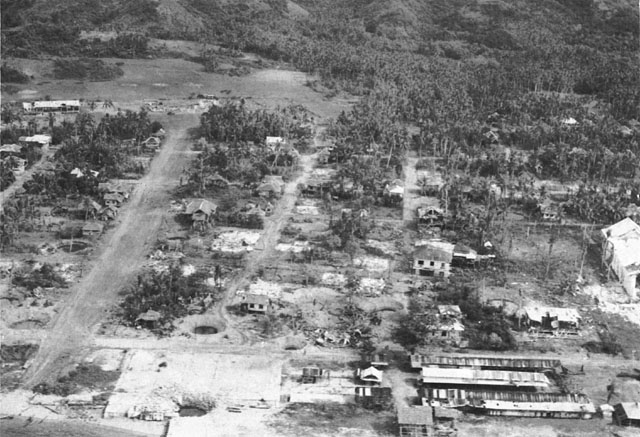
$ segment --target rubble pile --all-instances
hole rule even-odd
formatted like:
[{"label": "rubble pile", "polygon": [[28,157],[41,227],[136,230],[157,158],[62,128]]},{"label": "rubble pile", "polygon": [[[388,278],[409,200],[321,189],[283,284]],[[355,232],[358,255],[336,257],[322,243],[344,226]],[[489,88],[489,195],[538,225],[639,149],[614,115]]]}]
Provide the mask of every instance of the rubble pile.
[{"label": "rubble pile", "polygon": [[211,244],[211,250],[223,252],[236,253],[252,251],[260,238],[260,233],[248,231],[228,231],[220,234]]}]

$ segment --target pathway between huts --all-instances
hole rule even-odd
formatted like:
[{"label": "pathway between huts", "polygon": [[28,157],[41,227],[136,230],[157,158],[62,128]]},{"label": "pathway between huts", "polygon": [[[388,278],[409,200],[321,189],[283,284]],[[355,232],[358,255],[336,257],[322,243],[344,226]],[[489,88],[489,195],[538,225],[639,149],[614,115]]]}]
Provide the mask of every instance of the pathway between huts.
[{"label": "pathway between huts", "polygon": [[[249,339],[246,334],[229,326],[229,320],[226,308],[232,303],[238,291],[249,286],[251,278],[275,256],[276,246],[282,230],[291,214],[298,196],[298,185],[306,182],[310,176],[317,159],[317,153],[300,155],[300,161],[301,171],[297,177],[287,182],[284,189],[284,193],[272,215],[265,218],[264,228],[254,250],[248,253],[246,257],[246,266],[243,271],[229,282],[222,302],[217,305],[217,314],[225,323],[226,329],[235,333],[241,337],[243,343]],[[317,151],[323,146],[320,137],[322,130],[317,127],[314,141]]]},{"label": "pathway between huts", "polygon": [[157,156],[153,159],[149,172],[141,180],[120,213],[117,227],[103,236],[104,240],[100,250],[93,262],[91,270],[72,287],[64,309],[60,312],[47,336],[41,341],[39,350],[25,376],[25,386],[31,386],[52,378],[71,361],[71,357],[77,354],[79,350],[90,345],[93,331],[105,316],[106,312],[118,302],[120,290],[135,277],[156,239],[166,209],[169,204],[171,190],[178,185],[181,172],[191,159],[189,154],[183,153],[191,147],[187,130],[198,123],[200,117],[196,114],[179,114],[163,121],[168,134]]}]

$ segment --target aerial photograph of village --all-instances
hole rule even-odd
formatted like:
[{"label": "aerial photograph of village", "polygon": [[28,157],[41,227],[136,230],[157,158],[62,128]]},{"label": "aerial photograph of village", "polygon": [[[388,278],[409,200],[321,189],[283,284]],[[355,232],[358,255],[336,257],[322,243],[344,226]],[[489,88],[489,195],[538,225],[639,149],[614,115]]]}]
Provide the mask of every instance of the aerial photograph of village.
[{"label": "aerial photograph of village", "polygon": [[5,437],[625,437],[640,435],[640,3],[628,0],[1,0],[0,259],[0,436]]}]

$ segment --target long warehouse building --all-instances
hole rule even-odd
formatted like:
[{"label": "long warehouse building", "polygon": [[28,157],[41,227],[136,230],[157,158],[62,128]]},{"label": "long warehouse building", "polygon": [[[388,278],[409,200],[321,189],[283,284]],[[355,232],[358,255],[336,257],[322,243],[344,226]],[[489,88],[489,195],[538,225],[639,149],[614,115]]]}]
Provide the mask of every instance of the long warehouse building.
[{"label": "long warehouse building", "polygon": [[467,367],[485,370],[508,370],[531,371],[538,372],[552,370],[561,368],[561,363],[559,360],[544,358],[512,357],[488,356],[464,356],[424,355],[414,354],[410,355],[411,367],[418,370],[425,367],[462,368]]},{"label": "long warehouse building", "polygon": [[469,368],[441,368],[423,367],[421,373],[421,380],[423,384],[431,385],[480,386],[511,387],[526,388],[548,388],[551,384],[549,379],[542,373],[507,371],[500,371],[480,370]]}]

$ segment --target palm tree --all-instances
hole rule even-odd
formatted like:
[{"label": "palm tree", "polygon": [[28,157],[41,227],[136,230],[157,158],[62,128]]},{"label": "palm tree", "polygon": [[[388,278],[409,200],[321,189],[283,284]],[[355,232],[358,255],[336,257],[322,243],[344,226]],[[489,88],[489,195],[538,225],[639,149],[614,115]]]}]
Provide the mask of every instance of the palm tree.
[{"label": "palm tree", "polygon": [[112,101],[113,100],[108,99],[103,102],[102,108],[106,110],[115,108],[115,106]]},{"label": "palm tree", "polygon": [[55,114],[52,112],[48,114],[49,133],[53,133],[54,123],[55,125],[56,118]]}]

